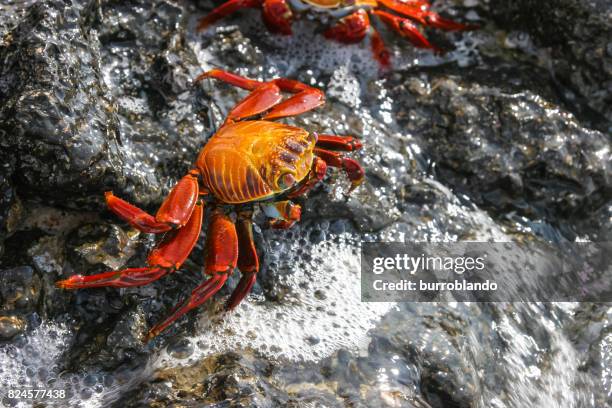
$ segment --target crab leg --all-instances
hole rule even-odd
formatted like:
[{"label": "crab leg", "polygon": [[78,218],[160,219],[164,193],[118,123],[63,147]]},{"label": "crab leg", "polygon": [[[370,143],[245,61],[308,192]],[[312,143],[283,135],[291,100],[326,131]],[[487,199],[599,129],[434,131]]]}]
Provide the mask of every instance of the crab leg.
[{"label": "crab leg", "polygon": [[223,18],[243,8],[257,8],[261,6],[263,0],[230,0],[214,9],[207,15],[199,20],[197,28],[197,31],[201,31],[205,29],[210,25]]},{"label": "crab leg", "polygon": [[413,22],[406,18],[399,17],[387,12],[379,10],[373,10],[372,13],[376,15],[389,27],[407,39],[417,47],[431,49],[438,52],[443,51],[430,43]]},{"label": "crab leg", "polygon": [[466,31],[478,29],[480,27],[477,25],[460,23],[449,20],[442,17],[438,14],[433,12],[428,11],[423,13],[417,18],[425,24],[425,25],[449,31]]},{"label": "crab leg", "polygon": [[272,83],[264,83],[253,91],[232,109],[226,120],[227,122],[236,121],[241,119],[259,114],[268,110],[273,106],[279,103],[282,98],[279,87]]},{"label": "crab leg", "polygon": [[322,91],[295,80],[284,78],[278,78],[265,82],[254,80],[226,71],[218,69],[212,69],[197,76],[194,81],[196,83],[206,78],[214,78],[238,87],[248,90],[254,90],[264,84],[271,83],[275,84],[283,91],[291,93],[298,93],[307,90],[315,90],[320,92]]},{"label": "crab leg", "polygon": [[147,339],[153,338],[184,314],[205,302],[223,287],[228,276],[236,266],[238,255],[238,240],[235,226],[229,217],[219,209],[215,209],[212,215],[206,241],[205,273],[211,277],[193,290],[190,297],[176,307],[171,315],[163,321],[154,326],[147,335]]},{"label": "crab leg", "polygon": [[291,116],[296,116],[313,109],[324,104],[324,96],[323,92],[315,88],[309,88],[282,102],[275,106],[268,114],[264,116],[264,119],[276,119]]},{"label": "crab leg", "polygon": [[297,94],[274,106],[270,112],[263,119],[276,119],[291,116],[296,116],[311,110],[325,103],[325,97],[323,92],[317,88],[311,87],[301,82],[295,80],[284,78],[277,78],[269,82],[275,83],[282,91]]},{"label": "crab leg", "polygon": [[159,233],[166,232],[172,229],[181,227],[187,223],[196,204],[198,196],[198,182],[195,171],[183,177],[175,186],[160,207],[155,217],[125,201],[115,196],[110,192],[105,193],[106,202],[110,210],[135,228],[146,233]]},{"label": "crab leg", "polygon": [[334,26],[327,30],[324,34],[327,38],[335,40],[339,42],[348,44],[360,42],[370,31],[371,48],[376,60],[384,67],[390,66],[390,56],[384,45],[382,39],[377,31],[371,25],[367,12],[361,9],[343,18]]},{"label": "crab leg", "polygon": [[351,158],[344,157],[342,153],[332,151],[316,147],[315,146],[314,153],[327,163],[326,164],[333,167],[341,168],[344,170],[352,184],[348,192],[349,193],[351,192],[363,182],[365,174],[364,169],[356,161]]},{"label": "crab leg", "polygon": [[242,211],[237,214],[236,228],[237,232],[239,253],[238,258],[237,265],[242,273],[257,273],[259,270],[259,262],[254,242],[253,236],[252,225],[253,211]]},{"label": "crab leg", "polygon": [[[323,92],[316,88],[311,87],[298,81],[284,78],[279,78],[266,82],[257,81],[250,79],[225,71],[217,69],[213,69],[199,75],[194,82],[196,83],[205,78],[211,77],[241,88],[254,91],[264,85],[268,84],[272,84],[276,86],[282,91],[296,94],[288,99],[273,106],[269,113],[263,119],[275,119],[283,117],[298,115],[313,109],[324,104],[324,96]],[[259,98],[250,99],[248,95],[248,104],[254,106],[261,107],[264,103],[256,102]],[[246,115],[246,107],[241,107],[240,113],[243,118],[243,111]],[[239,105],[243,105],[244,99]],[[270,95],[265,97],[271,99]]]},{"label": "crab leg", "polygon": [[236,266],[238,255],[238,250],[237,235],[235,226],[231,219],[218,208],[212,214],[206,242],[205,274],[212,275],[218,273],[230,273]]},{"label": "crab leg", "polygon": [[291,24],[292,22],[292,12],[285,0],[264,0],[262,8],[262,15],[265,23],[270,32],[288,35],[292,34]]},{"label": "crab leg", "polygon": [[370,26],[370,22],[367,13],[362,8],[349,15],[341,19],[338,23],[327,30],[324,34],[326,38],[332,39],[344,43],[357,43],[363,40],[367,33],[367,31]]},{"label": "crab leg", "polygon": [[259,270],[259,261],[254,243],[252,227],[252,222],[253,211],[242,211],[238,213],[236,224],[239,252],[237,264],[242,274],[240,281],[232,293],[226,304],[226,310],[233,310],[249,293],[256,280],[256,275]]},{"label": "crab leg", "polygon": [[327,30],[324,34],[326,37],[343,43],[355,43],[360,42],[370,31],[370,39],[372,51],[376,59],[382,67],[388,67],[390,64],[390,55],[386,48],[382,39],[376,29],[371,24],[367,12],[361,9],[343,18],[334,26]]},{"label": "crab leg", "polygon": [[316,146],[326,149],[334,149],[346,151],[353,151],[358,150],[362,148],[362,143],[357,139],[352,136],[343,136],[323,134],[319,134],[317,139]]},{"label": "crab leg", "polygon": [[425,22],[419,20],[418,16],[429,10],[430,6],[429,1],[424,1],[420,0],[416,1],[396,0],[378,0],[379,3],[390,9],[407,17],[415,18],[425,25]]},{"label": "crab leg", "polygon": [[179,269],[196,244],[200,232],[204,207],[200,201],[195,207],[187,224],[181,228],[166,235],[162,241],[149,255],[147,261],[149,267],[139,268],[131,268],[118,271],[111,271],[89,276],[74,275],[67,279],[56,282],[56,286],[65,289],[75,289],[101,287],[107,286],[120,287],[142,286],[158,279],[165,275]]},{"label": "crab leg", "polygon": [[381,36],[375,28],[371,26],[372,33],[370,38],[372,51],[375,58],[383,68],[388,68],[392,65],[390,61],[391,57],[390,53],[386,47],[383,40]]},{"label": "crab leg", "polygon": [[263,82],[251,79],[234,74],[230,72],[219,69],[214,69],[204,72],[199,75],[194,79],[194,83],[197,83],[202,80],[208,78],[212,78],[217,79],[232,85],[248,90],[252,91],[254,90],[263,84]]},{"label": "crab leg", "polygon": [[189,311],[205,302],[223,287],[227,279],[227,274],[218,274],[211,277],[202,284],[197,287],[191,292],[191,296],[181,304],[176,307],[174,312],[167,318],[164,321],[157,324],[149,331],[144,341],[148,341],[155,337],[180,317]]},{"label": "crab leg", "polygon": [[424,25],[449,31],[459,31],[472,30],[477,28],[477,26],[455,22],[442,17],[437,13],[430,11],[430,6],[428,2],[420,1],[412,2],[415,4],[406,3],[405,1],[395,0],[378,0],[381,4],[390,9],[407,17],[412,18]]}]

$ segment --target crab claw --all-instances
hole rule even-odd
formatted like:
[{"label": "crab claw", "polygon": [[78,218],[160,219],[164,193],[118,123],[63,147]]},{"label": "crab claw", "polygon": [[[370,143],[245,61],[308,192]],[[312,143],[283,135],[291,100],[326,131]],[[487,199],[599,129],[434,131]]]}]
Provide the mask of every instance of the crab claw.
[{"label": "crab claw", "polygon": [[391,54],[386,47],[382,38],[380,34],[372,26],[371,45],[372,51],[376,60],[378,61],[382,69],[385,70],[389,69],[391,66]]},{"label": "crab claw", "polygon": [[288,35],[292,35],[291,23],[292,25],[292,14],[291,10],[285,1],[286,0],[265,0],[262,7],[262,12],[263,20],[270,32]]},{"label": "crab claw", "polygon": [[365,37],[370,26],[369,18],[365,10],[361,9],[343,18],[334,26],[324,32],[325,37],[344,43],[358,43]]},{"label": "crab claw", "polygon": [[271,218],[270,225],[272,229],[286,229],[291,227],[296,222],[300,220],[301,216],[301,207],[298,205],[293,203],[289,200],[285,200],[263,205],[261,207],[266,215]]},{"label": "crab claw", "polygon": [[365,171],[358,162],[351,158],[344,158],[342,162],[342,166],[348,177],[351,182],[351,186],[346,194],[349,194],[360,185],[362,184],[365,178]]},{"label": "crab claw", "polygon": [[351,182],[351,186],[346,194],[349,194],[362,183],[365,177],[365,172],[361,165],[356,161],[354,159],[345,157],[342,153],[329,150],[318,147],[314,147],[315,154],[321,158],[327,165],[338,168],[342,168]]},{"label": "crab claw", "polygon": [[342,136],[323,134],[319,134],[316,143],[317,147],[320,147],[326,149],[332,149],[348,151],[353,151],[361,149],[363,146],[362,142],[358,139],[352,136]]}]

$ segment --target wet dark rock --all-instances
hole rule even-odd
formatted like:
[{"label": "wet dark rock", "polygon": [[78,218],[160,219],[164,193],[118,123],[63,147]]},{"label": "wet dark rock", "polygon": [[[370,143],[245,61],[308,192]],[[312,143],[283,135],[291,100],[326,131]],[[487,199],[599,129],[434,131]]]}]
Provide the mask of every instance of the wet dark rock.
[{"label": "wet dark rock", "polygon": [[263,392],[266,388],[254,371],[247,366],[243,365],[238,362],[224,361],[220,361],[222,369],[207,377],[202,384],[207,394],[211,397],[213,401],[235,401],[235,403],[243,403],[257,399],[268,398]]},{"label": "wet dark rock", "polygon": [[[436,162],[436,174],[459,193],[467,194],[474,202],[489,209],[494,213],[504,213],[511,210],[530,217],[541,217],[551,220],[560,218],[578,220],[602,207],[612,196],[612,162],[610,154],[612,143],[605,134],[582,126],[570,113],[564,111],[528,88],[516,93],[514,86],[504,89],[504,85],[489,83],[486,72],[462,77],[453,75],[421,73],[396,87],[394,91],[398,99],[415,98],[417,104],[412,107],[397,109],[398,120],[408,129],[422,135],[428,147],[428,152]],[[521,83],[522,77],[518,72],[511,84]],[[411,199],[424,200],[420,195],[414,196],[413,190]],[[426,87],[431,87],[431,91],[421,92]]]},{"label": "wet dark rock", "polygon": [[[3,65],[0,99],[7,100],[0,110],[3,171],[2,196],[0,200],[0,241],[15,228],[16,220],[34,216],[36,210],[21,216],[16,191],[27,200],[42,200],[49,205],[83,208],[84,203],[101,209],[103,191],[112,189],[117,194],[143,205],[160,201],[175,179],[183,175],[189,168],[208,133],[207,107],[198,105],[198,90],[190,81],[201,71],[192,51],[181,44],[183,9],[172,2],[89,2],[83,1],[66,10],[63,2],[40,3],[30,9],[0,46]],[[116,311],[117,291],[97,291],[93,294],[58,291],[54,287],[55,280],[76,273],[89,274],[123,267],[128,259],[137,264],[146,258],[147,248],[137,244],[138,234],[113,225],[105,225],[96,219],[95,224],[70,226],[73,219],[63,221],[62,231],[40,231],[38,225],[9,239],[10,265],[27,260],[42,273],[45,291],[44,312],[54,315],[71,309],[81,321],[106,322]]]},{"label": "wet dark rock", "polygon": [[[123,310],[121,314],[115,313],[105,319],[97,319],[97,328],[91,324],[85,323],[79,331],[74,348],[78,351],[66,356],[67,368],[72,370],[87,367],[102,367],[106,370],[119,371],[131,370],[138,374],[144,369],[143,362],[147,355],[143,340],[148,330],[144,313],[141,307],[136,306]],[[116,322],[112,327],[112,321]]]},{"label": "wet dark rock", "polygon": [[12,338],[16,335],[21,333],[25,330],[26,322],[21,318],[17,316],[0,316],[0,341],[10,340]]},{"label": "wet dark rock", "polygon": [[92,266],[96,266],[100,269],[106,270],[110,269],[114,270],[122,268],[130,258],[134,256],[137,250],[144,251],[147,250],[138,244],[138,238],[142,236],[136,231],[131,229],[127,231],[116,225],[112,224],[111,225],[98,223],[84,225],[76,229],[68,236],[66,244],[70,250],[68,256],[74,270],[92,270]]},{"label": "wet dark rock", "polygon": [[192,80],[202,71],[192,50],[184,45],[185,27],[183,23],[186,16],[183,9],[176,1],[131,1],[122,3],[108,2],[101,5],[101,23],[95,27],[100,31],[101,69],[117,107],[117,114],[124,156],[123,170],[137,181],[122,191],[141,204],[158,203],[167,193],[172,181],[184,175],[191,166],[209,133],[212,124],[208,116],[208,105],[203,105],[199,87],[192,86]]},{"label": "wet dark rock", "polygon": [[[125,313],[115,326],[112,333],[107,337],[107,346],[110,347],[113,355],[117,355],[123,352],[127,349],[140,349],[142,346],[142,341],[147,331],[143,312],[138,306],[135,309]],[[122,360],[119,355],[119,360]]]},{"label": "wet dark rock", "polygon": [[590,121],[604,131],[610,131],[612,124],[612,101],[611,97],[612,83],[612,24],[610,24],[611,2],[604,0],[587,1],[575,0],[547,0],[535,2],[527,0],[511,1],[498,1],[491,2],[491,12],[493,17],[509,30],[525,30],[533,36],[537,45],[549,50],[549,63],[553,73],[553,79],[558,86],[561,94],[579,115]]},{"label": "wet dark rock", "polygon": [[202,46],[208,50],[214,55],[223,60],[227,66],[239,66],[258,67],[262,65],[263,61],[263,57],[262,53],[253,43],[250,37],[246,37],[238,28],[234,26],[219,28],[212,37],[203,39]]},{"label": "wet dark rock", "polygon": [[[262,376],[262,372],[256,367],[248,356],[241,357],[233,353],[229,353],[201,361],[198,365],[165,370],[158,372],[154,381],[147,387],[133,393],[123,401],[128,404],[136,403],[141,401],[149,406],[165,406],[173,401],[179,401],[183,404],[201,404],[211,406],[218,404],[227,404],[231,406],[263,406],[271,404],[281,404],[285,406],[289,398],[287,394],[277,389]],[[172,385],[169,389],[168,383]]]},{"label": "wet dark rock", "polygon": [[[4,238],[9,234],[16,230],[20,221],[21,221],[22,209],[21,203],[17,196],[16,192],[10,180],[10,173],[14,167],[14,160],[8,160],[2,167],[0,170],[0,256],[2,256],[4,247]],[[0,138],[0,147],[2,147],[2,141]]]},{"label": "wet dark rock", "polygon": [[612,239],[612,208],[609,206],[603,206],[590,217],[586,218],[579,223],[576,229],[580,231],[588,231],[594,242],[610,242]]},{"label": "wet dark rock", "polygon": [[92,2],[75,3],[68,9],[63,1],[50,1],[33,5],[0,46],[0,58],[3,62],[0,74],[0,99],[4,101],[0,110],[0,132],[3,142],[2,163],[15,163],[7,175],[17,187],[21,196],[45,196],[45,201],[71,205],[91,201],[91,194],[109,187],[112,183],[125,184],[121,169],[121,156],[118,143],[117,122],[112,101],[104,84],[100,81],[99,48],[95,32],[85,29],[90,23]]},{"label": "wet dark rock", "polygon": [[[465,336],[469,325],[459,314],[444,306],[433,309],[430,304],[401,305],[401,311],[390,313],[381,323],[378,329],[384,334],[380,337],[375,335],[369,347],[370,354],[368,358],[378,362],[386,360],[375,356],[394,354],[403,355],[402,359],[395,358],[393,370],[389,366],[386,371],[394,373],[392,382],[407,384],[412,382],[414,386],[420,388],[425,399],[431,407],[470,407],[476,404],[478,382],[469,368],[469,357],[462,350],[465,346]],[[409,325],[397,324],[404,313],[409,313],[414,321]]]},{"label": "wet dark rock", "polygon": [[36,306],[41,293],[41,283],[38,276],[31,267],[25,266],[21,267],[0,271],[0,311],[5,313],[8,312],[29,312],[34,310]]},{"label": "wet dark rock", "polygon": [[[609,318],[610,312],[607,307],[601,304],[582,303],[574,311],[575,320],[568,327],[568,334],[578,350],[580,351],[580,370],[584,372],[589,372],[603,384],[609,382],[609,375],[605,368],[610,364],[610,357],[605,349],[609,346],[609,340],[612,335],[612,328],[609,323]],[[596,406],[605,406],[612,404],[612,398],[609,394],[597,392],[594,397]]]},{"label": "wet dark rock", "polygon": [[2,175],[5,180],[0,201],[0,220],[4,229],[15,191],[25,198],[44,198],[45,203],[80,208],[85,204],[101,207],[103,191],[114,190],[145,205],[160,200],[170,177],[179,177],[187,171],[207,135],[208,122],[206,108],[198,105],[197,90],[190,82],[200,71],[192,51],[180,46],[182,9],[172,2],[123,2],[120,7],[113,2],[105,2],[100,9],[98,2],[86,1],[74,2],[68,9],[61,0],[35,4],[0,45],[0,58],[3,62],[0,74],[0,99],[4,101],[0,110],[1,159],[4,164]]}]

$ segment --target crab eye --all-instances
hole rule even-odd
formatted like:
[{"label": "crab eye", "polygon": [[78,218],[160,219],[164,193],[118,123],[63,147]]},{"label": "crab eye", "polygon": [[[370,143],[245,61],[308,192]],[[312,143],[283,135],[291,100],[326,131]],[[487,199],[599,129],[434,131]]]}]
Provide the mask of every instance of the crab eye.
[{"label": "crab eye", "polygon": [[295,177],[290,173],[284,173],[284,174],[280,176],[278,180],[278,184],[279,188],[283,189],[287,189],[293,186],[295,182]]}]

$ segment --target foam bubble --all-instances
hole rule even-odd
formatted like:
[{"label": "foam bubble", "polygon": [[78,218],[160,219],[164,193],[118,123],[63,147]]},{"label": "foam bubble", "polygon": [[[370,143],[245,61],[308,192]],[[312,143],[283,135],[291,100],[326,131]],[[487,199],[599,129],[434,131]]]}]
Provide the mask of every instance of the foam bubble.
[{"label": "foam bubble", "polygon": [[[0,387],[3,391],[3,398],[9,390],[22,389],[47,389],[68,390],[72,394],[79,389],[81,382],[78,377],[71,375],[61,375],[58,363],[64,352],[71,335],[67,327],[63,325],[45,322],[28,334],[11,343],[0,345],[0,365],[2,382]],[[2,403],[17,407],[25,407],[30,406],[30,401],[26,400],[18,401],[11,401],[4,399]],[[60,403],[65,405],[78,401],[72,397]]]},{"label": "foam bubble", "polygon": [[142,367],[140,372],[120,383],[114,379],[113,374],[100,371],[81,370],[74,372],[63,371],[63,362],[74,334],[66,324],[49,321],[45,321],[36,328],[12,342],[0,345],[0,405],[20,408],[32,407],[32,400],[9,400],[7,394],[9,390],[38,389],[66,391],[66,399],[46,399],[37,400],[50,407],[67,407],[96,408],[108,406],[109,402],[117,400],[125,391],[146,380],[151,375],[150,366]]},{"label": "foam bubble", "polygon": [[[332,236],[317,244],[309,244],[307,254],[302,249],[310,231],[298,230],[292,232],[292,238],[287,240],[282,233],[268,242],[278,256],[271,259],[279,269],[291,264],[293,272],[282,277],[282,282],[292,288],[306,288],[295,292],[295,295],[276,303],[256,299],[252,296],[233,313],[217,318],[204,314],[196,335],[188,338],[191,343],[198,345],[189,358],[197,360],[214,353],[247,349],[275,358],[283,358],[295,361],[317,361],[328,356],[340,348],[356,349],[366,344],[368,330],[395,304],[391,303],[369,303],[361,301],[359,272],[360,268],[359,245],[347,234]],[[160,357],[159,366],[171,366],[183,364],[185,360],[174,358],[166,350]]]}]

